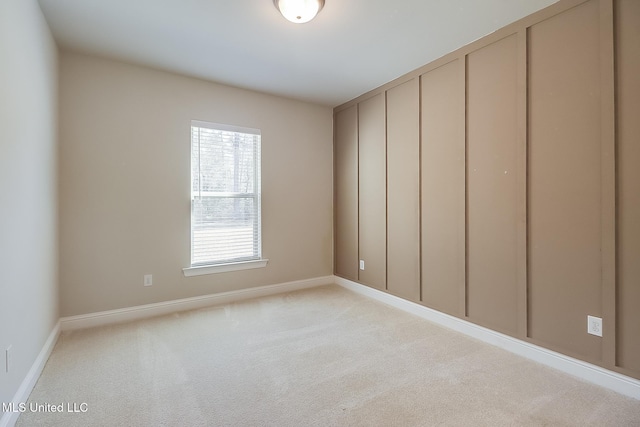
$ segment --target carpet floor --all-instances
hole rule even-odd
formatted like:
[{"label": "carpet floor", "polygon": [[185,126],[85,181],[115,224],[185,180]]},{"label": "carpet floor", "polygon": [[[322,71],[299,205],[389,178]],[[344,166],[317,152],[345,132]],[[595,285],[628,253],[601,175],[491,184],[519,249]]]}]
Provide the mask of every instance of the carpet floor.
[{"label": "carpet floor", "polygon": [[[26,411],[20,415],[17,426],[440,426],[640,426],[640,402],[572,377],[333,285],[127,323],[62,333],[28,402]],[[63,412],[42,412],[48,407],[63,404]]]}]

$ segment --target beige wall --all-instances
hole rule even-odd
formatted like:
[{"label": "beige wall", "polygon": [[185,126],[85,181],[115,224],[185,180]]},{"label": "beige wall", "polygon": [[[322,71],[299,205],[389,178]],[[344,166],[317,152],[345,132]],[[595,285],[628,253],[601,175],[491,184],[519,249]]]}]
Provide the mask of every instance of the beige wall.
[{"label": "beige wall", "polygon": [[[57,86],[57,49],[35,0],[3,0],[0,4],[0,402],[10,402],[53,329],[58,319],[57,260],[56,143]],[[12,366],[9,373],[5,373],[5,349],[12,345]]]},{"label": "beige wall", "polygon": [[[332,110],[326,107],[285,99],[89,56],[66,52],[61,54],[60,77],[60,258],[61,316],[68,316],[323,276],[332,275]],[[266,268],[185,278],[181,270],[190,264],[190,123],[194,119],[262,129],[263,256],[270,260]],[[143,274],[153,274],[153,287],[143,287]]]}]

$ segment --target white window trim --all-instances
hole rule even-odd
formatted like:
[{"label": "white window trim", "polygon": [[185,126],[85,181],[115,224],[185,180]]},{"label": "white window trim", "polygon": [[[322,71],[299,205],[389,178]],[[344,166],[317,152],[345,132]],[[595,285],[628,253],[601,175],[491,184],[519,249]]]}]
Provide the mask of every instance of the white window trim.
[{"label": "white window trim", "polygon": [[202,121],[196,120],[192,120],[191,125],[196,127],[212,129],[213,130],[219,130],[257,135],[261,135],[261,130],[253,128],[224,124]]},{"label": "white window trim", "polygon": [[267,259],[262,259],[256,260],[222,264],[198,266],[183,268],[183,273],[185,277],[189,277],[236,271],[266,267],[269,260]]},{"label": "white window trim", "polygon": [[[237,271],[260,268],[265,268],[269,260],[261,257],[259,259],[241,260],[224,263],[210,264],[198,264],[183,268],[183,276],[189,277]],[[208,122],[196,120],[191,120],[191,127],[209,128],[210,129],[258,135],[261,135],[261,131],[257,129],[217,123]],[[261,256],[262,241],[261,231],[258,236],[259,254]],[[258,215],[260,220],[261,214]]]}]

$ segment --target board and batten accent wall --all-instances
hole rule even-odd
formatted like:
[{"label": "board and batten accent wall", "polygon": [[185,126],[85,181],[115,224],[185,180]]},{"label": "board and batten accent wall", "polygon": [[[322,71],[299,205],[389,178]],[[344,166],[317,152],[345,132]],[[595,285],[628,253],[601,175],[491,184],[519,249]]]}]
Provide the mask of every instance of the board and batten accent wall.
[{"label": "board and batten accent wall", "polygon": [[[552,350],[640,379],[640,136],[640,2],[633,0],[563,0],[334,109],[335,141],[335,274]],[[587,334],[587,315],[603,318],[603,337]],[[362,259],[366,270],[357,270]]]}]

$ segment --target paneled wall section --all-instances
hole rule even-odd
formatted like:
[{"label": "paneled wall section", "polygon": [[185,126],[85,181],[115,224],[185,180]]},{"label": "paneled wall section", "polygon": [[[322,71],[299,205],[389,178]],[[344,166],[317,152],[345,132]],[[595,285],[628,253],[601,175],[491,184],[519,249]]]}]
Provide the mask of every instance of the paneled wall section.
[{"label": "paneled wall section", "polygon": [[351,280],[358,280],[358,120],[357,106],[356,105],[335,114],[334,121],[334,202],[335,206],[334,213],[334,230],[335,234],[334,243],[335,247],[334,256],[334,270],[336,274]]},{"label": "paneled wall section", "polygon": [[518,171],[517,164],[517,33],[479,49],[467,55],[466,116],[466,136],[467,170],[466,174],[467,202],[467,314],[470,319],[498,330],[515,334],[517,330],[517,178]]},{"label": "paneled wall section", "polygon": [[617,250],[618,258],[617,269],[618,281],[617,285],[616,326],[616,363],[628,374],[637,376],[640,371],[640,186],[640,109],[640,0],[622,0],[615,3],[616,31],[616,67],[617,89],[616,93],[617,123],[617,187],[618,191],[617,206]]},{"label": "paneled wall section", "polygon": [[359,172],[358,177],[359,199],[358,217],[359,231],[359,253],[360,267],[358,273],[359,281],[377,289],[386,289],[386,141],[385,98],[384,94],[380,93],[358,105],[358,150]]},{"label": "paneled wall section", "polygon": [[529,94],[528,100],[529,222],[529,334],[531,338],[593,361],[601,360],[601,338],[584,333],[586,314],[602,317],[601,207],[602,203],[601,172],[601,143],[613,141],[601,141],[601,108],[599,3],[590,1],[530,27],[528,56]]},{"label": "paneled wall section", "polygon": [[419,79],[413,79],[387,91],[387,285],[389,292],[412,301],[420,301],[420,235],[416,232],[420,226],[420,208],[419,119]]},{"label": "paneled wall section", "polygon": [[[336,274],[365,284],[524,340],[640,379],[640,203],[640,124],[640,2],[633,0],[562,0],[557,3],[336,108],[336,190],[343,191],[336,196]],[[587,334],[587,315],[603,318],[603,337]],[[365,259],[365,270],[357,271],[358,261]]]},{"label": "paneled wall section", "polygon": [[421,75],[421,189],[422,301],[425,305],[452,315],[465,316],[465,167],[464,60],[456,59]]}]

